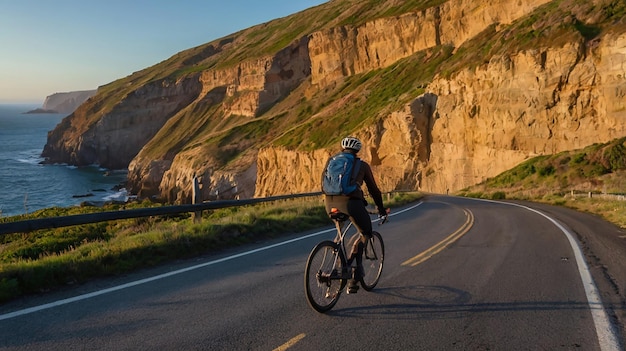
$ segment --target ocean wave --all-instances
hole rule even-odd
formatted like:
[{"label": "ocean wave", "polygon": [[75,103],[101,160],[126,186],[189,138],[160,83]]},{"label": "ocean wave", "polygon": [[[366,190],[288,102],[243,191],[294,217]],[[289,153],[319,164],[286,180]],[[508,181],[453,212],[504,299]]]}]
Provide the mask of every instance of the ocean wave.
[{"label": "ocean wave", "polygon": [[124,202],[128,201],[129,197],[128,191],[124,188],[122,188],[117,191],[111,194],[109,194],[103,197],[103,201],[107,201]]},{"label": "ocean wave", "polygon": [[35,165],[41,164],[40,163],[45,159],[41,157],[41,150],[37,149],[32,149],[30,150],[26,150],[18,152],[15,159],[17,162]]}]

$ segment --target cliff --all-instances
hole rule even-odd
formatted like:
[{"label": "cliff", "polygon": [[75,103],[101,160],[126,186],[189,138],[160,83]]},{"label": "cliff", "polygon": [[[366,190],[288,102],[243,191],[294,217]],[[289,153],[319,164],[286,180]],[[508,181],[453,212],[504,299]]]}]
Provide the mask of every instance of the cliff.
[{"label": "cliff", "polygon": [[626,46],[625,6],[622,1],[598,0],[593,4],[580,0],[499,0],[486,4],[468,0],[442,1],[434,7],[425,1],[343,1],[332,1],[294,15],[256,26],[204,45],[180,53],[156,65],[104,86],[50,133],[42,155],[52,162],[101,165],[108,168],[128,168],[131,191],[142,197],[159,196],[171,202],[190,202],[192,178],[200,176],[204,199],[262,196],[319,190],[319,174],[328,155],[336,151],[339,140],[350,133],[361,138],[365,145],[360,157],[371,163],[383,191],[417,189],[436,192],[455,191],[489,178],[530,157],[576,148],[625,136]]},{"label": "cliff", "polygon": [[96,94],[96,90],[89,90],[85,91],[77,91],[57,93],[51,95],[46,97],[43,104],[42,109],[50,111],[55,111],[62,114],[70,114],[90,97]]}]

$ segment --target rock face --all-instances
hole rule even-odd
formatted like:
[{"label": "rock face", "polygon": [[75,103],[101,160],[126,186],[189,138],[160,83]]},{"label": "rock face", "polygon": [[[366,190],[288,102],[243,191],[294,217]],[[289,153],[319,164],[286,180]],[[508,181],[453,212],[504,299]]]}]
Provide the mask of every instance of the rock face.
[{"label": "rock face", "polygon": [[89,90],[85,91],[76,91],[70,92],[56,93],[46,97],[43,104],[42,109],[55,111],[62,114],[67,114],[71,113],[89,98],[96,94],[97,90]]},{"label": "rock face", "polygon": [[[453,78],[437,78],[425,89],[428,93],[417,98],[402,111],[394,112],[384,118],[384,125],[367,128],[357,134],[369,148],[360,156],[371,163],[384,190],[419,188],[426,191],[443,193],[461,189],[496,175],[530,157],[583,147],[598,142],[604,142],[626,135],[626,70],[626,33],[615,31],[590,45],[584,41],[569,42],[560,47],[547,47],[493,57],[491,61],[477,68],[463,70]],[[423,13],[404,15],[398,18],[375,21],[347,34],[338,30],[313,35],[311,42],[313,73],[312,80],[321,85],[340,78],[394,62],[411,53],[407,48],[418,50],[443,40],[458,45],[498,19],[507,23],[544,2],[516,2],[511,12],[505,0],[491,7],[456,1]],[[283,183],[287,176],[278,174],[282,164],[307,164],[302,173],[307,173],[311,164],[311,174],[320,174],[324,163],[319,160],[298,160],[290,151],[281,157],[282,149],[272,153],[267,150],[259,153],[259,170],[256,196],[284,193],[286,189],[318,190],[319,182],[315,178],[310,181],[297,181],[287,187]],[[376,33],[387,33],[377,37],[384,43],[390,43],[391,47],[369,40]],[[432,31],[416,24],[433,23]],[[325,158],[330,154],[316,154],[302,156]],[[393,58],[379,54],[381,52],[396,54]],[[346,49],[347,42],[353,42],[353,50]],[[281,185],[274,184],[270,179],[281,179]],[[454,9],[463,9],[466,15],[455,13]],[[454,20],[441,21],[442,17]]]},{"label": "rock face", "polygon": [[[368,91],[327,100],[330,92],[347,90],[355,76],[367,78],[391,69],[423,52],[427,60],[442,47],[452,47],[451,64],[423,85],[398,92],[400,104],[390,101],[371,123],[337,126],[362,139],[365,146],[360,156],[371,164],[383,191],[419,189],[434,192],[454,191],[467,187],[510,168],[529,157],[578,148],[626,135],[626,24],[613,21],[606,29],[593,32],[599,18],[590,18],[587,1],[570,0],[560,5],[547,0],[501,0],[485,3],[468,0],[451,0],[437,6],[341,25],[341,17],[310,32],[284,34],[292,39],[278,50],[238,51],[258,44],[258,37],[276,31],[278,27],[309,20],[319,13],[341,13],[345,21],[364,10],[360,2],[332,1],[278,22],[274,28],[267,24],[176,55],[160,64],[99,89],[99,93],[75,111],[50,133],[43,155],[50,161],[74,164],[97,164],[111,168],[128,168],[131,191],[143,197],[158,196],[170,202],[190,202],[194,176],[201,180],[203,199],[247,197],[318,191],[320,171],[335,147],[288,148],[276,142],[279,138],[298,139],[293,127],[338,114],[342,107],[361,104]],[[548,19],[555,16],[561,24],[565,16],[571,30],[550,34]],[[489,35],[497,38],[500,49],[488,54],[492,43],[483,40],[477,49],[470,42]],[[513,38],[545,36],[545,44],[523,46]],[[621,1],[597,0],[607,7],[620,5]],[[459,63],[473,55],[481,58]]]},{"label": "rock face", "polygon": [[[129,179],[132,191],[142,196],[158,195],[170,202],[190,202],[194,176],[202,178],[203,199],[215,198],[252,197],[254,194],[256,174],[256,155],[254,151],[245,153],[238,159],[228,165],[220,167],[220,153],[238,152],[253,147],[254,140],[250,139],[238,140],[221,145],[220,150],[208,150],[200,141],[175,154],[171,153],[162,154],[155,158],[151,145],[168,143],[170,136],[168,132],[176,124],[186,119],[197,120],[197,115],[180,113],[169,121],[163,128],[165,132],[154,137],[148,146],[139,153],[129,165]],[[307,54],[308,37],[294,42],[288,47],[271,56],[262,57],[251,62],[244,62],[231,68],[220,70],[207,70],[200,75],[198,82],[202,89],[198,99],[187,105],[186,110],[210,110],[237,125],[236,115],[240,123],[252,120],[288,94],[310,76],[310,64]],[[224,119],[216,123],[214,131],[217,133],[224,128]],[[183,138],[192,140],[197,137],[189,133]],[[201,125],[214,123],[201,118]],[[213,116],[205,116],[207,120]]]},{"label": "rock face", "polygon": [[445,44],[457,47],[478,34],[493,24],[507,24],[531,12],[539,6],[549,2],[549,0],[523,0],[519,1],[499,0],[486,3],[469,0],[451,0],[441,5],[417,12],[411,12],[395,17],[382,18],[368,22],[358,27],[340,26],[311,34],[310,50],[313,84],[327,85],[341,78],[388,66],[419,51],[439,45]]},{"label": "rock face", "polygon": [[462,72],[452,80],[437,79],[427,89],[438,96],[437,118],[433,131],[432,155],[428,168],[433,174],[421,185],[426,189],[441,192],[444,188],[459,189],[479,182],[514,166],[529,157],[576,149],[598,142],[604,142],[626,135],[626,101],[624,97],[626,86],[626,33],[608,35],[593,49],[587,48],[583,42],[569,43],[562,47],[532,50],[495,58],[483,67]]},{"label": "rock face", "polygon": [[88,165],[97,164],[109,169],[124,169],[144,146],[149,142],[171,116],[195,99],[200,93],[202,86],[197,80],[190,79],[185,81],[162,80],[143,85],[132,93],[125,96],[109,109],[102,109],[106,102],[99,99],[89,100],[61,122],[55,129],[48,134],[48,141],[42,153],[48,162],[78,165]]}]

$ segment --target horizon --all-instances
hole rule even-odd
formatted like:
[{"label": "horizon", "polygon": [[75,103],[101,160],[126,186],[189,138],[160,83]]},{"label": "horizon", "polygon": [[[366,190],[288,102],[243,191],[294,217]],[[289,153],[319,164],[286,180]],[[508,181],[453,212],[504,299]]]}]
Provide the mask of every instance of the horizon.
[{"label": "horizon", "polygon": [[37,102],[4,102],[0,101],[0,105],[7,106],[7,105],[18,106],[37,106],[41,107],[39,103]]},{"label": "horizon", "polygon": [[93,90],[163,61],[180,52],[212,41],[244,29],[279,18],[284,17],[327,2],[327,0],[270,0],[262,2],[243,0],[227,2],[218,1],[186,0],[174,3],[163,0],[131,0],[114,0],[104,3],[92,3],[79,0],[61,0],[54,2],[40,2],[36,0],[23,0],[4,3],[0,15],[0,46],[6,54],[0,56],[0,104],[7,105],[21,104],[42,106],[46,97],[57,93]]}]

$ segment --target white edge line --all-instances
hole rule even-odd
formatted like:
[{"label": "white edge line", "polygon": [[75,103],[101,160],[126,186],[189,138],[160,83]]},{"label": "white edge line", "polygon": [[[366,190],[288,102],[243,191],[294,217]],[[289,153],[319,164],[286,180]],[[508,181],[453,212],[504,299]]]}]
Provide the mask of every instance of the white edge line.
[{"label": "white edge line", "polygon": [[546,218],[562,231],[566,236],[574,253],[580,276],[584,287],[593,321],[595,326],[600,347],[602,351],[618,351],[622,350],[619,345],[617,335],[604,308],[597,288],[594,282],[580,246],[572,233],[554,219],[538,210],[522,205],[514,203],[493,201],[489,200],[473,198],[466,198],[474,200],[516,206],[538,214]]},{"label": "white edge line", "polygon": [[[244,252],[215,260],[192,266],[174,271],[131,282],[101,290],[61,300],[0,315],[0,320],[4,320],[67,304],[91,298],[109,293],[143,284],[165,278],[180,274],[219,263],[242,257],[288,244],[323,234],[335,231],[337,229],[333,228],[313,233],[285,241]],[[413,209],[421,205],[424,202],[420,202],[412,206],[396,212],[390,213],[390,217]],[[376,219],[371,222],[379,221]]]}]

